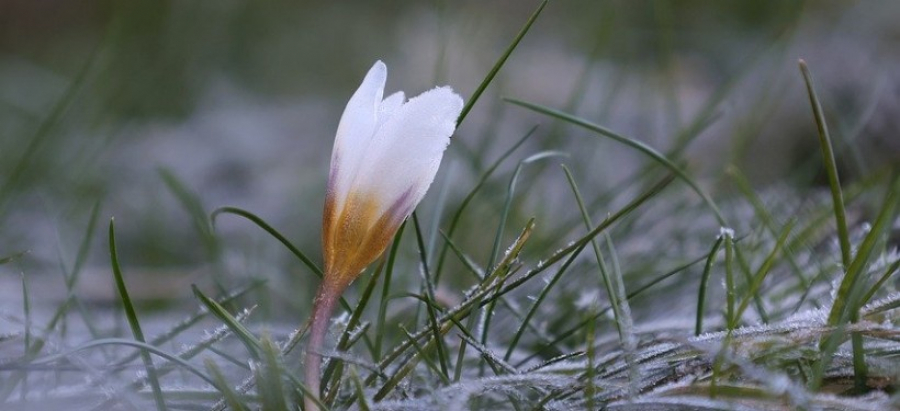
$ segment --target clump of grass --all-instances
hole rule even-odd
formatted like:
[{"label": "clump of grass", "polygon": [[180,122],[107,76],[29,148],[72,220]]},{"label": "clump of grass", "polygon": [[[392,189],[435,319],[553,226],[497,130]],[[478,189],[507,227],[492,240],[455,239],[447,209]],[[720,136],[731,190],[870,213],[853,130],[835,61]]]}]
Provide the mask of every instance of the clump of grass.
[{"label": "clump of grass", "polygon": [[[428,222],[415,213],[399,231],[388,253],[363,276],[356,294],[342,297],[324,367],[322,409],[617,409],[888,409],[897,407],[895,392],[900,347],[900,295],[892,280],[900,265],[900,256],[889,234],[898,217],[900,179],[892,169],[848,183],[839,179],[835,150],[808,66],[801,62],[801,80],[806,84],[829,190],[811,200],[776,192],[755,192],[735,165],[725,174],[738,190],[718,196],[688,169],[682,150],[711,121],[708,109],[679,134],[679,146],[667,152],[567,111],[511,97],[507,102],[614,142],[642,156],[647,163],[617,186],[603,190],[569,167],[539,169],[542,174],[558,173],[571,192],[571,208],[541,218],[521,217],[518,203],[542,194],[527,187],[527,165],[568,159],[552,149],[520,154],[537,131],[531,129],[479,172],[465,198],[442,205],[444,212]],[[92,209],[74,267],[64,273],[67,296],[46,324],[33,324],[30,301],[35,290],[23,276],[22,331],[0,336],[0,403],[5,409],[66,408],[296,410],[308,394],[296,351],[307,333],[300,313],[292,313],[292,329],[286,332],[259,315],[256,304],[270,292],[264,280],[241,284],[218,272],[215,295],[193,286],[197,310],[151,337],[128,292],[128,271],[117,252],[114,226],[110,222],[108,240],[111,269],[131,336],[109,336],[73,292],[100,217],[99,204]],[[313,257],[254,212],[226,205],[206,215],[196,194],[166,170],[161,178],[190,215],[211,260],[220,262],[227,246],[214,229],[225,216],[246,220],[286,249],[305,272],[323,277]],[[544,0],[474,92],[459,120],[465,119],[547,5]],[[478,215],[473,206],[492,187],[501,187],[496,221]],[[71,345],[64,334],[78,316],[92,334],[92,340]],[[851,223],[847,209],[872,209],[872,224]],[[0,252],[0,265],[12,264],[24,254]],[[522,158],[509,172],[501,167]],[[684,243],[666,246],[673,237]]]}]

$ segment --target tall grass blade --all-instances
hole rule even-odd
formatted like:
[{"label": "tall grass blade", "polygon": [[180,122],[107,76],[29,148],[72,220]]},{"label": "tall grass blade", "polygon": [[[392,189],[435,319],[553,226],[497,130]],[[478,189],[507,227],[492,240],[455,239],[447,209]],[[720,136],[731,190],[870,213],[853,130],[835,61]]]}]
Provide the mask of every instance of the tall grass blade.
[{"label": "tall grass blade", "polygon": [[850,239],[846,221],[844,201],[832,144],[822,108],[814,87],[812,78],[805,61],[801,59],[798,63],[800,70],[805,82],[810,103],[817,126],[820,146],[832,196],[836,224],[841,251],[842,263],[845,268],[849,266],[851,259],[851,250]]},{"label": "tall grass blade", "polygon": [[[135,340],[141,343],[146,343],[137,315],[127,290],[118,260],[115,237],[115,232],[114,219],[110,219],[108,234],[109,242],[109,249],[113,274],[117,290],[123,306],[130,327]],[[148,351],[142,351],[142,358],[156,405],[157,411],[165,411],[167,408],[152,359]]]},{"label": "tall grass blade", "polygon": [[521,41],[528,32],[543,10],[550,0],[543,0],[538,7],[532,14],[514,39],[497,61],[467,101],[462,110],[457,122],[457,127],[463,122],[474,105],[498,73],[514,50],[515,50]]}]

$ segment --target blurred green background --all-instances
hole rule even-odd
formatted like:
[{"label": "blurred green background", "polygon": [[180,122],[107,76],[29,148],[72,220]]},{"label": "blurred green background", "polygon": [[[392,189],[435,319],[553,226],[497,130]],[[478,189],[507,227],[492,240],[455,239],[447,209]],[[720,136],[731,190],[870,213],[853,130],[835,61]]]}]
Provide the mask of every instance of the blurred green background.
[{"label": "blurred green background", "polygon": [[[196,225],[183,198],[194,198],[205,212],[230,204],[255,212],[317,259],[322,200],[333,135],[344,104],[374,60],[383,59],[389,67],[388,89],[414,95],[437,84],[449,84],[467,99],[536,7],[536,1],[347,1],[151,0],[119,1],[0,0],[0,257],[26,251],[14,264],[0,266],[0,293],[11,311],[20,306],[19,273],[34,278],[36,294],[53,300],[63,289],[57,272],[72,268],[95,205],[101,222],[87,261],[84,294],[102,303],[113,299],[103,227],[109,217],[116,217],[122,260],[146,299],[191,298],[186,283],[201,282],[222,271],[289,284],[280,296],[311,292],[310,277],[278,244],[245,222],[225,217],[216,228],[222,236],[211,240]],[[900,160],[900,24],[900,3],[888,1],[583,1],[552,1],[458,132],[433,190],[419,210],[426,221],[435,221],[441,199],[457,203],[486,165],[535,125],[542,125],[520,155],[550,148],[569,152],[568,163],[594,192],[614,185],[645,160],[632,151],[609,143],[587,143],[587,134],[501,101],[506,96],[560,108],[641,140],[665,152],[692,130],[703,129],[684,154],[691,171],[711,188],[729,192],[721,177],[725,164],[737,164],[760,187],[785,184],[802,190],[822,183],[820,172],[806,160],[818,153],[814,125],[796,59],[808,60],[838,143],[842,169],[849,180]],[[532,173],[519,213],[544,216],[550,228],[561,206],[574,213],[559,169],[549,165]],[[496,180],[496,195],[486,194],[478,215],[493,224],[505,190],[506,177]],[[180,202],[175,186],[187,191]]]}]

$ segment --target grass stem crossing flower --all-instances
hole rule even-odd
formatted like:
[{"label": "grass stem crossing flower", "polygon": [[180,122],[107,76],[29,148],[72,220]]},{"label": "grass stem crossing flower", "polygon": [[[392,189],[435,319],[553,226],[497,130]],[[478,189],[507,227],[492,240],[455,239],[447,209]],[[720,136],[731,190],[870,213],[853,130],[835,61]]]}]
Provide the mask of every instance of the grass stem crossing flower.
[{"label": "grass stem crossing flower", "polygon": [[[321,352],[331,313],[338,298],[366,267],[383,253],[400,226],[421,200],[433,181],[463,106],[463,99],[448,87],[437,87],[406,101],[403,91],[383,97],[387,74],[386,65],[379,60],[373,66],[347,104],[338,127],[333,149],[324,210],[322,238],[325,274],[317,292],[313,307],[310,337],[305,356],[306,384],[313,394],[320,395]],[[307,410],[318,410],[311,398],[305,400]]]}]

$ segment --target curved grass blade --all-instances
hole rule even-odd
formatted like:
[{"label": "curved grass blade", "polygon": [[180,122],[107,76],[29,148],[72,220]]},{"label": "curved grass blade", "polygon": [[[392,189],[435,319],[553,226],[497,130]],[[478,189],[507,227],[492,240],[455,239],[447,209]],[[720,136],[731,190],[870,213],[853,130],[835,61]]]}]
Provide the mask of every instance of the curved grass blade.
[{"label": "curved grass blade", "polygon": [[530,156],[519,162],[511,178],[507,187],[507,195],[500,217],[500,222],[496,232],[491,254],[488,263],[485,267],[492,268],[499,254],[503,234],[508,215],[510,211],[515,193],[515,187],[522,169],[526,165],[543,159],[555,157],[563,157],[568,155],[566,153],[558,151],[543,151]]},{"label": "curved grass blade", "polygon": [[[248,211],[236,207],[228,206],[216,208],[210,215],[213,226],[219,214],[233,214],[244,218],[254,223],[280,242],[292,253],[306,265],[319,279],[323,279],[323,271],[309,258],[280,233],[259,217]],[[349,309],[349,304],[345,308]]]},{"label": "curved grass blade", "polygon": [[641,152],[667,168],[696,192],[712,211],[720,224],[724,226],[728,226],[723,216],[713,200],[699,185],[678,166],[664,155],[648,145],[637,140],[616,133],[611,130],[578,117],[544,106],[515,99],[508,98],[504,100],[542,114],[568,122],[610,138]]},{"label": "curved grass blade", "polygon": [[35,360],[30,364],[48,364],[71,356],[79,352],[94,348],[112,345],[118,345],[134,347],[144,352],[156,355],[166,360],[177,364],[181,366],[187,371],[195,375],[208,383],[213,387],[216,387],[216,382],[193,365],[180,357],[169,353],[149,344],[135,340],[120,338],[106,338],[91,341],[87,343],[74,348],[63,353],[51,355]]},{"label": "curved grass blade", "polygon": [[[244,218],[254,223],[280,242],[293,254],[299,259],[321,280],[323,277],[323,272],[317,265],[280,233],[259,217],[248,211],[235,207],[229,206],[225,206],[216,209],[211,213],[210,218],[214,226],[218,214],[233,214]],[[346,312],[352,312],[352,307],[342,295],[338,300]]]}]

